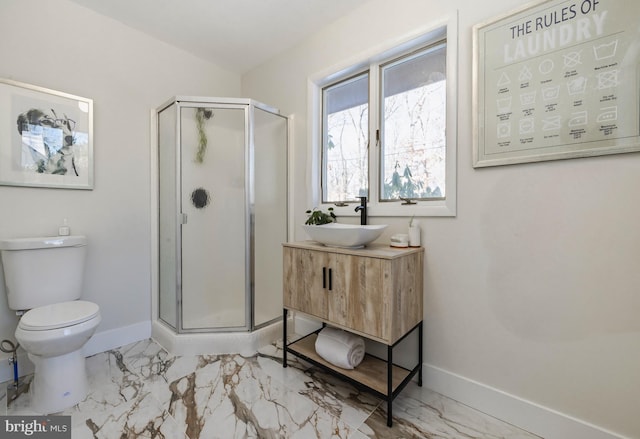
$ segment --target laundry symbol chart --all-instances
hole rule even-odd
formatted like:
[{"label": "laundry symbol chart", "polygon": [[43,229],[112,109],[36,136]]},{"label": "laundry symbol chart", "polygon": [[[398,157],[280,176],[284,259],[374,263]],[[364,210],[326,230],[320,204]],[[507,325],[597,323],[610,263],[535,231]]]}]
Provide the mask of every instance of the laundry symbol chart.
[{"label": "laundry symbol chart", "polygon": [[534,132],[535,127],[535,123],[534,118],[525,118],[520,120],[519,125],[519,130],[520,134],[530,134]]},{"label": "laundry symbol chart", "polygon": [[620,70],[614,69],[607,71],[598,73],[597,76],[598,89],[603,89],[615,87],[619,85],[618,75]]},{"label": "laundry symbol chart", "polygon": [[544,131],[548,131],[557,130],[561,129],[561,116],[551,116],[553,117],[548,117],[543,119],[542,122],[542,130]]},{"label": "laundry symbol chart", "polygon": [[618,40],[615,40],[610,43],[602,44],[597,46],[593,46],[594,56],[596,60],[603,60],[609,58],[611,58],[615,56],[617,50]]},{"label": "laundry symbol chart", "polygon": [[536,91],[532,92],[520,94],[520,102],[522,106],[530,106],[535,104],[536,100]]},{"label": "laundry symbol chart", "polygon": [[505,98],[501,98],[497,99],[496,103],[497,105],[497,110],[499,114],[502,113],[506,113],[510,111],[511,111],[512,101],[512,97],[507,97]]},{"label": "laundry symbol chart", "polygon": [[540,63],[538,68],[539,68],[540,73],[544,74],[544,75],[548,74],[552,72],[555,66],[553,60],[549,59],[545,59]]},{"label": "laundry symbol chart", "polygon": [[618,106],[611,106],[609,107],[605,107],[601,108],[596,120],[599,123],[604,123],[611,122],[617,120],[618,116]]},{"label": "laundry symbol chart", "polygon": [[541,91],[543,100],[547,101],[552,100],[556,100],[559,98],[560,90],[560,85],[555,85],[557,86],[553,86],[543,87]]},{"label": "laundry symbol chart", "polygon": [[581,112],[576,112],[572,113],[572,117],[569,119],[568,124],[569,127],[575,127],[585,125],[588,123],[588,115],[587,111],[579,111]]},{"label": "laundry symbol chart", "polygon": [[520,82],[524,82],[528,81],[532,79],[533,75],[530,68],[528,66],[524,66],[520,72],[520,73],[518,78]]},{"label": "laundry symbol chart", "polygon": [[567,82],[567,86],[569,95],[574,95],[581,94],[585,92],[588,80],[584,77],[578,77],[574,79]]},{"label": "laundry symbol chart", "polygon": [[581,51],[574,51],[563,55],[564,59],[564,64],[565,68],[574,68],[581,64],[582,64],[581,57],[581,52],[583,51],[579,50]]},{"label": "laundry symbol chart", "polygon": [[510,78],[507,74],[506,72],[503,72],[500,77],[497,83],[497,84],[499,87],[503,87],[511,83],[511,79]]},{"label": "laundry symbol chart", "polygon": [[508,122],[502,122],[497,124],[497,137],[500,138],[507,138],[511,136],[511,124]]}]

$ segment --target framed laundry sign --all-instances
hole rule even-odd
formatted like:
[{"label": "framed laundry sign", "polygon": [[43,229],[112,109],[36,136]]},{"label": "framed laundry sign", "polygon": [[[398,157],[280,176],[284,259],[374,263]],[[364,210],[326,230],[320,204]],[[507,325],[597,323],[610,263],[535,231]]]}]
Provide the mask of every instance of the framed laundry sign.
[{"label": "framed laundry sign", "polygon": [[4,79],[0,79],[0,184],[4,185],[78,189],[93,189],[93,100],[32,85]]},{"label": "framed laundry sign", "polygon": [[474,125],[473,166],[482,167],[640,151],[640,1],[600,0],[548,0],[534,3],[485,23],[474,26],[474,86],[473,101]]}]

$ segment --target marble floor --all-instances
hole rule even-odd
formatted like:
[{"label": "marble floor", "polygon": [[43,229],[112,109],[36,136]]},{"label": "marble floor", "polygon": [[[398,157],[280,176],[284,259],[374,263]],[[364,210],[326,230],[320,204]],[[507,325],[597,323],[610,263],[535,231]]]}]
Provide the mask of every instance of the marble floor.
[{"label": "marble floor", "polygon": [[[348,438],[353,439],[376,438],[498,438],[521,439],[538,437],[412,383],[395,399],[393,428],[386,427],[386,402],[356,389],[350,385],[294,359],[290,359],[288,368],[282,368],[280,349],[273,345],[267,346],[251,357],[232,355],[172,356],[151,339],[89,357],[87,363],[91,392],[84,401],[61,414],[72,416],[72,437],[76,439],[93,438],[126,439],[149,438],[185,439],[240,438]],[[7,415],[29,414],[30,395],[25,392],[8,404]]]}]

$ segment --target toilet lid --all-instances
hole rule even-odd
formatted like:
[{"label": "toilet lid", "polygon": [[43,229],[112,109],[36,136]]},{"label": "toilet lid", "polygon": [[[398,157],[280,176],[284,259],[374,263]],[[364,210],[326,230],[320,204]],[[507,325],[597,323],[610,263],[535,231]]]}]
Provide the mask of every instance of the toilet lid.
[{"label": "toilet lid", "polygon": [[29,330],[48,330],[66,327],[78,324],[94,318],[99,312],[99,308],[97,304],[86,301],[77,300],[48,305],[32,309],[25,313],[20,320],[19,325],[22,329]]}]

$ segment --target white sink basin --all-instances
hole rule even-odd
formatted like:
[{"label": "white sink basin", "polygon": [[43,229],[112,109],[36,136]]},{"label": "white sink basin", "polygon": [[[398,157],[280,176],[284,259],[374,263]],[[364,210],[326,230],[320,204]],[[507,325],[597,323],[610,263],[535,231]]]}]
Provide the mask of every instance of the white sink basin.
[{"label": "white sink basin", "polygon": [[361,248],[374,241],[382,234],[387,225],[357,225],[333,223],[322,225],[303,225],[304,229],[311,238],[313,240],[330,247],[351,248]]}]

